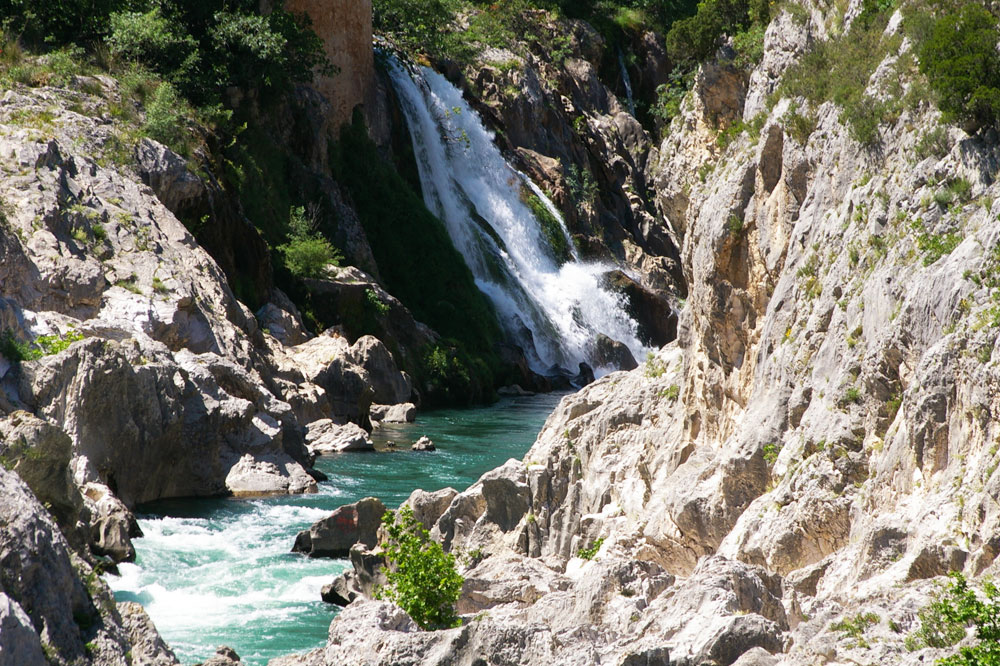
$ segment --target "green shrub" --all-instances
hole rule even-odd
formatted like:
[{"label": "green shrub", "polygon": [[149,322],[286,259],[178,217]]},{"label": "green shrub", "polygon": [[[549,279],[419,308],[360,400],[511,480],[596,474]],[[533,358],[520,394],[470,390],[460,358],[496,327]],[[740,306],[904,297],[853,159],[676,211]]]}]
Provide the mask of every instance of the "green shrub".
[{"label": "green shrub", "polygon": [[956,233],[949,233],[945,234],[920,234],[917,238],[917,246],[924,255],[924,266],[929,266],[945,255],[950,254],[962,241],[962,237]]},{"label": "green shrub", "polygon": [[937,95],[939,107],[946,122],[958,121],[967,123],[974,129],[995,124],[1000,117],[1000,56],[996,48],[999,36],[997,19],[978,2],[966,2],[956,11],[943,12],[932,24],[926,39],[919,46],[920,71],[927,75],[931,88]]},{"label": "green shrub", "polygon": [[378,590],[375,597],[392,601],[404,609],[422,629],[431,630],[457,626],[461,623],[455,612],[454,605],[460,595],[464,579],[457,571],[454,555],[444,552],[440,544],[430,539],[428,531],[415,518],[410,506],[403,506],[396,514],[387,510],[381,521],[388,535],[387,541],[381,544],[388,567],[384,569],[388,585]]},{"label": "green shrub", "polygon": [[390,36],[408,51],[424,51],[436,54],[443,48],[446,28],[453,19],[453,14],[446,3],[441,0],[373,0],[373,19],[375,31]]},{"label": "green shrub", "polygon": [[123,12],[112,14],[110,22],[111,33],[106,41],[113,57],[144,65],[155,70],[172,81],[187,82],[189,76],[197,66],[199,60],[198,43],[191,35],[183,31],[183,27],[163,16],[159,6],[145,12]]},{"label": "green shrub", "polygon": [[152,94],[146,106],[146,117],[143,127],[144,133],[151,138],[169,147],[178,153],[185,156],[189,154],[191,137],[188,131],[186,117],[192,115],[193,111],[179,94],[174,86],[168,82],[162,82]]},{"label": "green shrub", "polygon": [[917,614],[921,624],[916,631],[907,638],[908,649],[919,649],[924,647],[945,648],[953,646],[964,638],[968,627],[974,627],[978,643],[970,647],[962,647],[957,654],[938,660],[937,664],[944,666],[1000,666],[1000,592],[991,581],[983,581],[980,594],[970,587],[962,573],[950,573],[951,582],[930,604]]},{"label": "green shrub", "polygon": [[299,278],[320,278],[325,275],[327,267],[331,265],[338,266],[343,259],[342,255],[332,244],[316,231],[315,216],[307,215],[304,207],[293,207],[289,213],[289,226],[291,231],[288,242],[277,248],[283,257],[285,265],[292,274]]},{"label": "green shrub", "polygon": [[599,538],[594,541],[590,547],[584,548],[580,548],[577,553],[578,557],[585,560],[592,560],[600,549],[606,539],[602,538]]}]

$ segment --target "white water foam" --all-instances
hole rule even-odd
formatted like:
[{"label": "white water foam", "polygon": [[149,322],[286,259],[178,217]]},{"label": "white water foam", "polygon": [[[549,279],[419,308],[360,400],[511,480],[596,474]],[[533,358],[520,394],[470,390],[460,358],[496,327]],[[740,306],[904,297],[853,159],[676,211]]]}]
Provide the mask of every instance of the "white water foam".
[{"label": "white water foam", "polygon": [[429,209],[442,219],[457,249],[462,253],[480,288],[492,301],[509,336],[523,347],[533,368],[543,372],[554,364],[573,367],[576,362],[592,359],[593,344],[598,332],[625,344],[638,359],[647,351],[638,338],[636,323],[624,312],[623,298],[602,288],[601,277],[615,266],[580,261],[574,250],[571,259],[560,266],[535,215],[522,198],[525,185],[538,197],[561,224],[560,231],[572,247],[566,227],[557,209],[541,190],[507,163],[479,118],[463,99],[461,91],[432,69],[420,68],[412,74],[393,60],[391,74],[411,131],[425,201]]}]

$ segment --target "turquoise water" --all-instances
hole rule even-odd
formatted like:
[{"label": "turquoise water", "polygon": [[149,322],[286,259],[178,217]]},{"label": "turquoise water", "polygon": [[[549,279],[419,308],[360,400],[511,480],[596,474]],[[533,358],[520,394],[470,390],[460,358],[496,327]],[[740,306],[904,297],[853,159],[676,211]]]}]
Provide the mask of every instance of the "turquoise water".
[{"label": "turquoise water", "polygon": [[[417,423],[376,430],[376,446],[383,447],[387,439],[397,442],[396,452],[348,453],[318,459],[316,467],[330,476],[317,494],[244,501],[218,499],[164,501],[143,508],[139,518],[145,537],[136,541],[137,563],[121,565],[121,576],[107,576],[118,600],[140,601],[184,665],[205,660],[221,644],[234,648],[248,664],[264,666],[269,659],[322,646],[337,608],[319,601],[319,589],[349,565],[346,560],[311,559],[289,553],[296,534],[340,505],[376,495],[392,508],[406,499],[413,489],[435,490],[449,486],[463,491],[483,473],[513,458],[522,458],[561,395],[509,398],[485,409],[447,410],[419,415]],[[411,453],[408,446],[423,434],[429,436],[439,449],[432,453]]]}]

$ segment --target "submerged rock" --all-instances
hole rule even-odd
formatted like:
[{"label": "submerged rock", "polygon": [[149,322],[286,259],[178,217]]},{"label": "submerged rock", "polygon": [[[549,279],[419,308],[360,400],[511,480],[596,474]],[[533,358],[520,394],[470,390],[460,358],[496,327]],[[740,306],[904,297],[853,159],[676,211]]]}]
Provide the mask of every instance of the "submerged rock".
[{"label": "submerged rock", "polygon": [[436,451],[436,446],[428,437],[422,436],[412,445],[411,450],[417,452],[429,452]]}]

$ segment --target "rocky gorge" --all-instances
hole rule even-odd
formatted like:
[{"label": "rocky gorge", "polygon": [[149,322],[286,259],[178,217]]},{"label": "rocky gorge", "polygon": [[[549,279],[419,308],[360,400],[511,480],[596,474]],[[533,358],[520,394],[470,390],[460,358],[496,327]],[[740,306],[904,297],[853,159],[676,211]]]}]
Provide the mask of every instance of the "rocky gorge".
[{"label": "rocky gorge", "polygon": [[[888,6],[873,31],[883,48],[861,88],[872,105],[907,99],[877,121],[874,141],[861,140],[842,103],[815,99],[791,85],[816,49],[866,30],[871,3],[791,0],[776,7],[763,33],[759,61],[740,66],[730,39],[694,70],[689,91],[659,142],[602,79],[602,36],[584,21],[535,15],[538,26],[559,38],[559,58],[533,44],[484,51],[470,63],[438,62],[497,136],[497,145],[557,204],[578,253],[619,266],[606,279],[622,296],[651,352],[562,399],[526,455],[488,472],[468,489],[415,490],[406,502],[433,538],[461,562],[460,627],[426,632],[393,603],[372,598],[383,560],[374,523],[385,507],[377,498],[346,507],[299,535],[294,548],[312,556],[348,556],[354,568],[324,593],[346,606],[332,622],[326,647],[272,661],[272,665],[611,664],[617,666],[929,663],[955,650],[914,640],[945,575],[956,571],[975,581],[995,573],[996,538],[997,281],[996,171],[1000,160],[995,130],[959,126],[920,94],[914,39],[905,29],[904,7]],[[310,333],[300,308],[273,283],[255,313],[235,295],[232,262],[181,223],[192,210],[220,210],[218,184],[168,147],[145,137],[123,158],[108,105],[123,94],[112,77],[80,74],[61,85],[11,86],[0,101],[0,329],[4,333],[0,376],[0,664],[177,664],[140,605],[115,602],[99,573],[135,557],[136,506],[160,498],[312,492],[323,475],[312,468],[315,454],[370,448],[373,422],[411,420],[427,385],[416,374],[420,351],[443,340],[386,287],[351,198],[324,180],[325,196],[340,200],[339,237],[352,265],[306,280],[310,306],[344,310],[374,298],[378,338],[350,325]],[[375,142],[399,161],[407,146],[390,138],[401,120],[384,72],[361,96]],[[666,57],[653,33],[639,38],[637,76],[666,84]],[[517,381],[534,389],[549,383],[510,348]],[[583,164],[597,192],[580,196],[581,170]],[[356,532],[331,534],[331,526],[347,521]],[[218,664],[239,660],[220,650]]]}]

